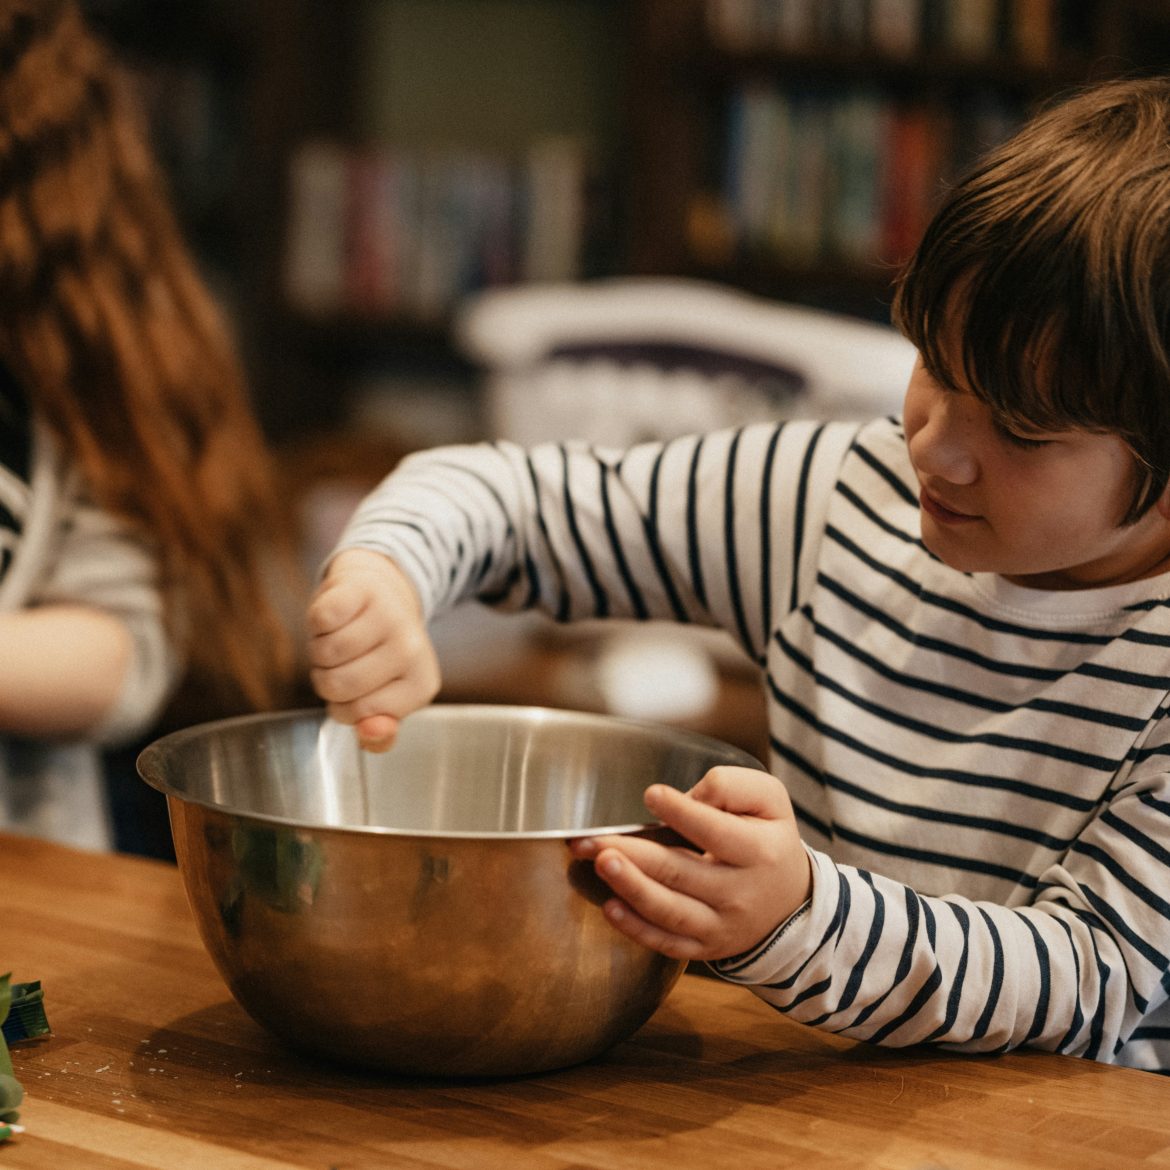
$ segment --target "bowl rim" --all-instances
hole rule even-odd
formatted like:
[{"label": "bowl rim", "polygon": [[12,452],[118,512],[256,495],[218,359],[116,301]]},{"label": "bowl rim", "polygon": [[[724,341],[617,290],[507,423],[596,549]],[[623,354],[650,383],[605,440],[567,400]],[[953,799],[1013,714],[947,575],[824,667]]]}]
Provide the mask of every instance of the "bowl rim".
[{"label": "bowl rim", "polygon": [[[662,821],[649,817],[643,821],[574,829],[494,830],[404,829],[381,825],[329,824],[247,809],[237,805],[194,797],[177,789],[153,770],[153,759],[167,749],[221,730],[255,723],[278,724],[312,720],[332,722],[324,707],[301,707],[271,712],[256,712],[205,721],[161,735],[139,751],[135,761],[140,779],[171,800],[234,818],[312,833],[335,833],[406,838],[487,841],[557,840],[636,833],[664,827]],[[486,712],[525,719],[550,719],[573,723],[601,722],[664,734],[680,742],[717,749],[728,757],[724,764],[766,771],[766,767],[747,750],[707,734],[656,721],[602,713],[531,705],[481,703],[435,702],[404,718],[436,710],[473,714]]]}]

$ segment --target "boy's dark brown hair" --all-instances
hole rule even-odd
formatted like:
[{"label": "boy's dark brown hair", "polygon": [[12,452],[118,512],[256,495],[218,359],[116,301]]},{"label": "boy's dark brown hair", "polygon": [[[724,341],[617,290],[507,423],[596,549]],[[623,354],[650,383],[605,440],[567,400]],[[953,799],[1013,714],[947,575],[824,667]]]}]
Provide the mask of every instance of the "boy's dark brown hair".
[{"label": "boy's dark brown hair", "polygon": [[0,354],[40,416],[83,470],[97,501],[135,526],[159,553],[172,631],[197,676],[223,688],[224,705],[274,706],[292,675],[291,640],[267,592],[281,525],[269,456],[253,418],[233,339],[181,236],[129,83],[103,44],[87,29],[74,0],[0,0]]},{"label": "boy's dark brown hair", "polygon": [[968,386],[1006,423],[1041,431],[1079,429],[1120,435],[1134,452],[1138,480],[1125,522],[1133,522],[1159,498],[1170,479],[1170,77],[1115,81],[1092,87],[1040,112],[1009,140],[988,154],[950,190],[896,284],[893,320],[919,350],[928,369],[945,384]]}]

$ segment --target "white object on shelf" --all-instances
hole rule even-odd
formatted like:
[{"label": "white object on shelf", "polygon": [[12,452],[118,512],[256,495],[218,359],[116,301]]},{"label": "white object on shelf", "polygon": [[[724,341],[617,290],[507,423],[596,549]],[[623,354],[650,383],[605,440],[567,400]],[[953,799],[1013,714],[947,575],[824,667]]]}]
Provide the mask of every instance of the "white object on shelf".
[{"label": "white object on shelf", "polygon": [[485,395],[492,434],[526,444],[575,437],[622,446],[648,437],[669,438],[676,434],[781,417],[864,418],[898,412],[914,359],[914,347],[890,326],[769,300],[710,283],[684,279],[623,277],[589,282],[525,285],[483,292],[466,301],[455,321],[455,338],[466,355],[485,369]]}]

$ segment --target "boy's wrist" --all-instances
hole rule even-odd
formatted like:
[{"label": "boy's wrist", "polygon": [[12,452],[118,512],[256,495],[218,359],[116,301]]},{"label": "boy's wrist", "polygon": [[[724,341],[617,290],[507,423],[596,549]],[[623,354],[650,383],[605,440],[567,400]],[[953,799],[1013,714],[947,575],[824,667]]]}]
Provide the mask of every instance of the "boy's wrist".
[{"label": "boy's wrist", "polygon": [[426,616],[421,592],[412,577],[387,553],[364,546],[343,549],[334,556],[325,570],[325,581],[344,575],[368,575],[377,578],[381,589],[390,591],[413,604],[414,612],[421,618]]},{"label": "boy's wrist", "polygon": [[326,579],[339,573],[355,570],[366,570],[381,572],[388,569],[401,573],[394,561],[389,555],[367,547],[353,547],[343,549],[336,553],[328,563],[325,573]]}]

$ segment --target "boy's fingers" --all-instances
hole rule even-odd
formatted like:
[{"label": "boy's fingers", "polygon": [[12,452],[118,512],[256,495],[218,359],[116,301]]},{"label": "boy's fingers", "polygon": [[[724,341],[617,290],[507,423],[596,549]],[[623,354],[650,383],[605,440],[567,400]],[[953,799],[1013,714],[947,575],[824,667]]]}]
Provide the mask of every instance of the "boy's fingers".
[{"label": "boy's fingers", "polygon": [[737,767],[713,768],[687,794],[662,784],[651,785],[644,796],[647,808],[668,826],[699,849],[731,864],[744,865],[755,860],[758,845],[752,822],[778,821],[791,816],[791,805],[782,784],[773,776],[762,771]]},{"label": "boy's fingers", "polygon": [[[592,856],[584,852],[577,855],[597,862],[603,851],[607,851],[606,861],[610,860],[610,854],[620,854],[626,858],[629,868],[636,868],[637,873],[663,889],[690,899],[707,911],[718,913],[729,897],[729,873],[738,867],[710,853],[703,855],[686,846],[666,846],[652,840],[633,835],[597,839],[592,846]],[[606,869],[599,865],[597,872],[612,887]],[[623,871],[618,877],[619,881],[627,879],[629,875]],[[624,896],[629,891],[614,889]]]},{"label": "boy's fingers", "polygon": [[433,693],[428,688],[420,686],[416,680],[403,677],[347,701],[338,700],[328,701],[328,709],[337,721],[355,726],[368,718],[383,717],[397,721],[428,704],[433,697]]},{"label": "boy's fingers", "polygon": [[751,837],[747,827],[738,815],[714,806],[664,785],[655,785],[646,791],[646,805],[651,812],[698,849],[730,864],[744,864],[750,857]]},{"label": "boy's fingers", "polygon": [[325,582],[311,600],[306,611],[306,626],[311,637],[329,634],[352,621],[359,615],[365,605],[364,593],[343,582]]},{"label": "boy's fingers", "polygon": [[[360,655],[338,665],[326,667],[310,663],[309,673],[311,683],[320,697],[331,702],[343,702],[354,701],[407,677],[409,672],[403,672],[394,677],[388,677],[388,672],[394,668],[379,659],[378,654],[364,650]],[[361,712],[359,716],[373,712]]]},{"label": "boy's fingers", "polygon": [[696,956],[700,952],[704,926],[709,929],[717,924],[713,911],[700,900],[681,890],[662,883],[655,875],[643,871],[639,865],[617,849],[606,848],[597,857],[597,872],[627,908],[641,920],[638,940],[657,949],[670,939],[674,947],[684,940]]},{"label": "boy's fingers", "polygon": [[771,774],[761,770],[734,766],[717,766],[706,773],[688,794],[693,799],[724,811],[743,816],[752,816],[769,819],[784,815],[790,807],[783,785]]},{"label": "boy's fingers", "polygon": [[362,621],[360,617],[331,633],[313,635],[308,640],[306,648],[309,666],[317,668],[332,669],[347,665],[377,649],[381,644],[376,629],[368,622]]},{"label": "boy's fingers", "polygon": [[399,720],[390,715],[380,714],[360,719],[354,727],[362,748],[374,752],[382,752],[388,750],[395,742],[399,725]]},{"label": "boy's fingers", "polygon": [[352,726],[362,748],[371,751],[383,751],[392,746],[396,739],[400,720],[391,714],[370,715],[356,720],[343,704],[326,704],[326,710],[329,717],[339,723]]},{"label": "boy's fingers", "polygon": [[620,932],[641,945],[675,959],[694,960],[706,957],[706,948],[697,940],[686,936],[672,934],[645,920],[628,905],[616,897],[605,902],[603,909],[607,920]]},{"label": "boy's fingers", "polygon": [[367,692],[370,688],[357,686],[349,679],[344,668],[323,669],[310,666],[309,673],[310,682],[318,696],[330,703],[339,704],[355,700]]}]

